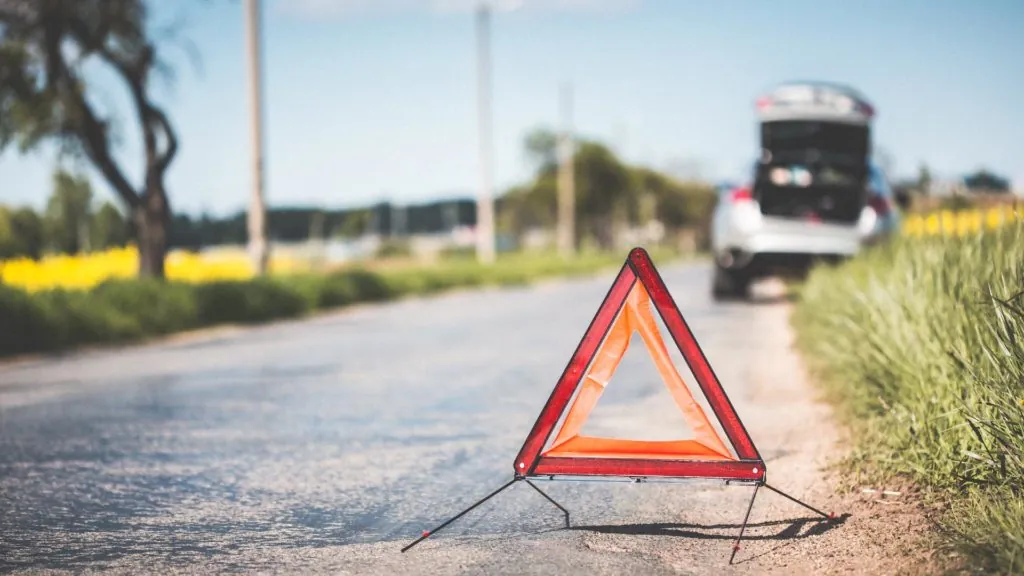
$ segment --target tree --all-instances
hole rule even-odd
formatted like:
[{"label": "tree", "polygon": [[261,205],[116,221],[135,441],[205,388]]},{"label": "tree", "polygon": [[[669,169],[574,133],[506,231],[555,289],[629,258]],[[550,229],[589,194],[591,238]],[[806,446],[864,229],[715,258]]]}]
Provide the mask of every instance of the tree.
[{"label": "tree", "polygon": [[37,260],[42,257],[47,241],[43,220],[32,208],[23,207],[14,211],[10,216],[10,228],[17,247],[16,255],[22,256]]},{"label": "tree", "polygon": [[89,181],[83,176],[72,174],[63,170],[59,170],[54,173],[53,191],[47,205],[44,218],[48,237],[53,248],[59,252],[74,255],[85,249],[88,243],[92,215],[91,211],[92,191]]},{"label": "tree", "polygon": [[499,231],[506,233],[520,234],[529,229],[554,227],[556,219],[555,213],[556,191],[554,176],[548,175],[537,179],[531,183],[514,187],[506,192],[502,200],[497,223]]},{"label": "tree", "polygon": [[637,200],[630,171],[605,145],[590,141],[582,141],[578,146],[576,156],[576,170],[577,212],[581,225],[582,232],[588,233],[602,249],[613,249],[616,226],[630,221],[637,211]]},{"label": "tree", "polygon": [[695,181],[681,181],[646,167],[633,168],[634,175],[640,189],[652,195],[656,206],[655,216],[666,226],[674,228],[699,226],[705,220],[709,218],[716,198],[714,187],[706,183]]},{"label": "tree", "polygon": [[123,247],[128,242],[128,227],[123,215],[113,203],[108,201],[103,203],[92,218],[91,236],[93,247],[97,249],[106,249],[116,247]]},{"label": "tree", "polygon": [[557,166],[558,158],[557,152],[558,138],[554,132],[545,128],[534,130],[527,135],[525,139],[524,146],[526,154],[529,160],[537,167],[538,171],[542,171],[553,170]]},{"label": "tree", "polygon": [[993,173],[985,168],[981,168],[974,173],[964,177],[964,185],[969,191],[976,192],[1003,193],[1007,193],[1011,191],[1010,181]]},{"label": "tree", "polygon": [[42,222],[38,215],[32,210],[26,207],[15,209],[0,206],[0,260],[21,257],[36,259],[41,257],[43,250],[44,238]]},{"label": "tree", "polygon": [[12,258],[19,255],[17,251],[16,239],[13,232],[11,224],[11,211],[4,206],[0,206],[0,260]]},{"label": "tree", "polygon": [[336,237],[350,239],[359,237],[363,235],[368,231],[372,215],[369,210],[357,210],[349,213],[345,216],[341,224],[334,229],[332,235]]},{"label": "tree", "polygon": [[[0,0],[0,150],[15,141],[24,152],[47,140],[56,139],[66,151],[86,156],[121,199],[131,214],[140,253],[139,275],[163,278],[171,211],[164,183],[165,174],[179,149],[176,134],[164,110],[153,101],[150,88],[154,73],[165,68],[158,59],[155,45],[146,34],[147,11],[143,0]],[[127,89],[144,143],[144,175],[140,186],[133,185],[113,155],[112,119],[101,115],[88,95],[85,70],[95,63],[110,68]]]},{"label": "tree", "polygon": [[[578,139],[574,158],[576,199],[577,241],[585,235],[594,238],[601,247],[607,249],[612,247],[615,225],[630,220],[637,210],[637,198],[634,192],[634,183],[629,170],[605,145],[591,140]],[[541,128],[528,134],[524,142],[526,153],[535,162],[537,171],[532,184],[514,189],[506,196],[505,213],[499,219],[501,228],[521,231],[529,227],[554,225],[557,198],[557,135]]]},{"label": "tree", "polygon": [[[716,198],[714,187],[697,179],[696,164],[691,163],[685,172],[682,163],[676,163],[675,168],[688,177],[684,180],[650,168],[630,165],[617,157],[607,146],[594,140],[578,139],[574,161],[576,186],[577,241],[584,237],[593,238],[602,249],[613,248],[616,228],[622,225],[647,224],[653,217],[669,228],[695,228],[702,230],[707,226]],[[521,233],[530,228],[552,228],[555,224],[557,189],[557,139],[553,133],[543,129],[530,132],[524,140],[525,151],[535,164],[536,172],[532,182],[511,188],[502,198],[499,225],[504,232]]]}]

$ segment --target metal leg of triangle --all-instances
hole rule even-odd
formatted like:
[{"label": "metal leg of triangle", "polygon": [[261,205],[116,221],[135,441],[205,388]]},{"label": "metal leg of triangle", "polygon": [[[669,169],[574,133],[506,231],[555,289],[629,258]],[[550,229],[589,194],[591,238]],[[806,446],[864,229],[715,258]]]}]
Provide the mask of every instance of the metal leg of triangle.
[{"label": "metal leg of triangle", "polygon": [[817,514],[828,520],[834,519],[834,515],[825,513],[796,498],[777,489],[766,483],[764,483],[764,487]]},{"label": "metal leg of triangle", "polygon": [[815,513],[821,516],[827,521],[834,519],[834,515],[827,514],[792,496],[765,483],[756,484],[741,527],[730,557],[729,564],[732,564],[736,555],[740,548],[740,543],[744,535],[757,494],[758,489],[762,486]]},{"label": "metal leg of triangle", "polygon": [[570,526],[569,511],[527,479],[522,477],[516,477],[511,480],[499,488],[432,530],[426,531],[416,540],[403,548],[401,552],[405,552],[432,535],[443,529],[463,516],[482,504],[505,490],[518,481],[524,481],[551,503],[562,511],[565,517],[566,529]]},{"label": "metal leg of triangle", "polygon": [[527,479],[524,481],[529,485],[546,499],[559,509],[564,513],[565,521],[565,527],[570,529],[570,514],[568,510],[561,505],[540,489],[534,484]]},{"label": "metal leg of triangle", "polygon": [[432,530],[424,532],[419,538],[402,549],[401,552],[405,552],[430,536],[446,527],[477,507],[508,488],[520,478],[514,478],[496,490],[440,525]]},{"label": "metal leg of triangle", "polygon": [[736,554],[740,547],[740,543],[743,537],[756,498],[757,492],[761,485],[762,484],[756,484],[753,491],[751,499],[742,524],[739,534],[734,545],[732,553],[730,557],[729,564],[732,564]]},{"label": "metal leg of triangle", "polygon": [[[524,481],[553,505],[564,513],[566,528],[570,528],[570,515],[569,511],[543,491],[527,478],[517,476],[483,498],[432,530],[426,531],[416,540],[400,550],[404,553],[427,538],[441,530],[519,481]],[[819,515],[828,521],[835,519],[834,515],[828,514],[764,482],[759,482],[754,485],[754,490],[739,533],[735,543],[729,563],[732,564],[746,530],[758,490],[762,486]]]}]

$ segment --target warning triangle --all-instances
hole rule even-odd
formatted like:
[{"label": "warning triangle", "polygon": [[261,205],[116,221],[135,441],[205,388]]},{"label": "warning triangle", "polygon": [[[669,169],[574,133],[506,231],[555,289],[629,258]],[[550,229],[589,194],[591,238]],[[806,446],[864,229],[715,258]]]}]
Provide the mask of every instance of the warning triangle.
[{"label": "warning triangle", "polygon": [[[763,487],[802,506],[829,521],[836,518],[766,483],[766,466],[647,253],[641,247],[632,250],[553,391],[514,462],[514,478],[432,530],[423,531],[420,537],[402,549],[403,553],[518,482],[524,481],[564,514],[566,528],[570,527],[569,511],[534,484],[533,479],[554,479],[558,477],[618,477],[639,480],[650,477],[718,479],[730,484],[752,485],[754,489],[730,559],[732,563],[744,534],[758,490]],[[606,438],[582,435],[582,428],[617,369],[634,333],[639,336],[690,429],[691,439],[659,441]],[[726,439],[723,439],[676,370],[656,320],[656,310],[699,386]]]},{"label": "warning triangle", "polygon": [[[764,463],[712,369],[645,250],[637,248],[631,252],[515,460],[516,477],[545,476],[592,476],[709,478],[729,480],[764,480]],[[664,383],[691,430],[693,437],[688,439],[651,441],[595,437],[581,434],[581,429],[614,375],[634,333],[639,335]],[[656,310],[701,389],[728,442],[723,440],[675,367],[654,315]]]}]

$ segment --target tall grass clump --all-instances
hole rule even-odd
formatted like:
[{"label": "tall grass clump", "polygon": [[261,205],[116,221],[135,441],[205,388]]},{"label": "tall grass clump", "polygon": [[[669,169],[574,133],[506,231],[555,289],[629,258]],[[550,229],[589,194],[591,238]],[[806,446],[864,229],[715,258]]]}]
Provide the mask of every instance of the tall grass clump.
[{"label": "tall grass clump", "polygon": [[861,470],[882,475],[903,475],[931,489],[950,504],[940,522],[953,543],[989,570],[1024,572],[1024,292],[1024,223],[1017,223],[969,237],[906,239],[875,248],[841,266],[815,270],[804,285],[794,318],[800,347],[855,433],[856,447],[850,462]]}]

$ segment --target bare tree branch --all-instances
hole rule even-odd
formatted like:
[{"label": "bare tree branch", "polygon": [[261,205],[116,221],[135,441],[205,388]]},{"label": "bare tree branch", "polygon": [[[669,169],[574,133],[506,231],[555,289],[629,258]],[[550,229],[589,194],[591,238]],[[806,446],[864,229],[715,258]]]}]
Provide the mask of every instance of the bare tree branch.
[{"label": "bare tree branch", "polygon": [[[161,177],[177,153],[178,144],[176,135],[165,113],[146,96],[146,80],[153,63],[154,52],[152,48],[147,46],[135,62],[127,62],[104,47],[97,52],[119,73],[128,85],[144,134],[144,143],[147,159],[151,164],[149,168],[155,170]],[[162,131],[166,142],[166,147],[162,152],[158,150],[157,130]]]},{"label": "bare tree branch", "polygon": [[160,156],[157,163],[157,168],[162,177],[176,155],[178,150],[178,140],[176,134],[163,110],[153,107],[152,111],[157,122],[159,123],[163,130],[166,142],[166,147],[164,151]]}]

